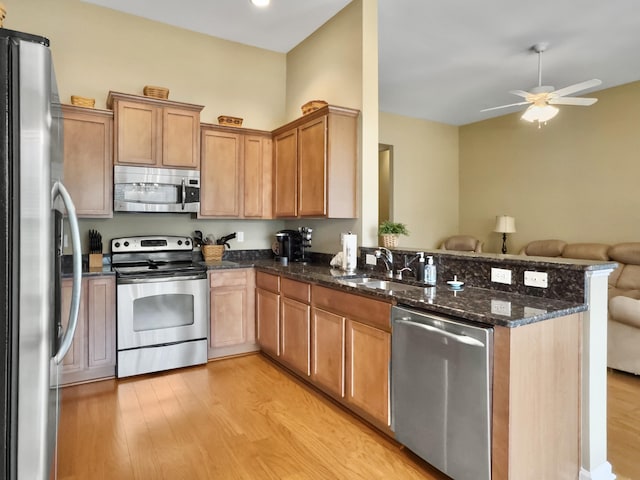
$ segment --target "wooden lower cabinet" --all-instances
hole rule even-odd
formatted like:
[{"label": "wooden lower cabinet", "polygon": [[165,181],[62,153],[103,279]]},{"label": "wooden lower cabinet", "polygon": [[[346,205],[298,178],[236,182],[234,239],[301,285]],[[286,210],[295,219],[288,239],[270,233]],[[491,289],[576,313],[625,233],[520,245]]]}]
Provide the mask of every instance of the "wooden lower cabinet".
[{"label": "wooden lower cabinet", "polygon": [[[61,385],[113,377],[115,376],[116,354],[115,336],[116,332],[115,307],[115,277],[111,276],[83,278],[77,329],[71,348],[63,360],[61,375]],[[63,279],[62,284],[61,312],[63,328],[67,328],[72,288],[72,279]]]},{"label": "wooden lower cabinet", "polygon": [[345,317],[314,307],[312,311],[311,324],[311,380],[324,390],[340,398],[345,398],[345,327],[346,321]]},{"label": "wooden lower cabinet", "polygon": [[347,384],[346,395],[347,402],[358,408],[381,424],[386,426],[390,425],[389,385],[390,371],[391,334],[379,329],[356,321],[348,320],[346,331],[346,359],[347,367],[346,380]]},{"label": "wooden lower cabinet", "polygon": [[209,272],[210,286],[210,330],[209,335],[208,358],[215,358],[245,353],[257,350],[255,327],[255,298],[253,294],[255,287],[255,273],[253,268],[222,271],[213,271]]},{"label": "wooden lower cabinet", "polygon": [[[280,294],[274,292],[274,287],[265,286],[271,290],[258,288],[256,293],[258,334],[260,346],[263,351],[331,396],[376,426],[388,432],[390,423],[389,383],[391,344],[390,314],[391,304],[387,302],[317,285],[312,285],[283,277],[278,285]],[[275,285],[274,275],[258,272],[258,278],[268,279],[271,285]]]},{"label": "wooden lower cabinet", "polygon": [[290,367],[305,376],[310,376],[310,306],[304,303],[284,297],[281,297],[281,342],[280,359]]},{"label": "wooden lower cabinet", "polygon": [[256,318],[257,340],[261,350],[273,357],[278,357],[280,353],[280,278],[276,275],[272,275],[261,272],[256,272]]}]

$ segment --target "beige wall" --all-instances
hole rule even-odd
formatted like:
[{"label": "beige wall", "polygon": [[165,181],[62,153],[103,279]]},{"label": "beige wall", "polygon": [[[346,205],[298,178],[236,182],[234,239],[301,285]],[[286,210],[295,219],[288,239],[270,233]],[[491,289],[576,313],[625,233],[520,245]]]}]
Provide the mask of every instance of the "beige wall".
[{"label": "beige wall", "polygon": [[203,105],[202,121],[217,124],[217,117],[222,114],[243,117],[245,127],[270,130],[284,123],[286,59],[285,55],[195,33],[75,0],[5,0],[8,14],[4,27],[40,34],[50,39],[62,102],[69,102],[72,94],[96,98],[96,107],[104,108],[109,90],[141,94],[144,85],[159,85],[170,88],[170,99]]},{"label": "beige wall", "polygon": [[[377,221],[377,187],[371,187],[371,182],[377,186],[378,112],[377,87],[377,3],[370,0],[355,0],[287,54],[287,117],[291,120],[300,116],[300,106],[312,99],[322,99],[332,104],[361,110],[360,123],[359,167],[360,219],[288,221],[286,226],[293,228],[304,225],[313,228],[313,250],[328,253],[334,253],[340,250],[340,233],[350,231],[359,235],[359,244],[371,244],[362,232],[371,231]],[[370,204],[375,205],[375,211],[371,212]],[[369,173],[374,166],[373,178]]]},{"label": "beige wall", "polygon": [[437,248],[444,237],[458,233],[458,127],[386,113],[380,112],[380,142],[393,146],[393,221],[406,223],[411,235],[399,237],[399,245],[403,247],[428,248]]},{"label": "beige wall", "polygon": [[[245,127],[270,130],[285,122],[286,55],[206,36],[74,0],[4,0],[9,14],[5,23],[7,28],[40,34],[50,39],[62,102],[69,103],[71,94],[94,97],[98,108],[104,108],[108,90],[140,94],[145,84],[170,87],[170,99],[205,105],[202,115],[203,122],[217,123],[217,115],[224,114],[243,117]],[[196,229],[219,236],[234,231],[244,231],[245,243],[231,242],[233,248],[270,248],[273,233],[283,228],[283,221],[196,220],[189,215],[116,214],[112,220],[81,219],[81,229],[86,251],[87,229],[94,228],[101,232],[105,241],[118,236],[142,234],[173,234],[190,235]]]},{"label": "beige wall", "polygon": [[637,192],[640,178],[640,112],[640,81],[592,94],[600,100],[591,107],[561,107],[558,116],[540,129],[521,120],[518,113],[460,127],[460,230],[484,240],[487,251],[499,252],[500,235],[492,232],[497,214],[515,216],[517,232],[509,237],[509,253],[516,253],[528,242],[536,239],[559,238],[571,242],[598,242],[611,243],[640,240],[640,196]]}]

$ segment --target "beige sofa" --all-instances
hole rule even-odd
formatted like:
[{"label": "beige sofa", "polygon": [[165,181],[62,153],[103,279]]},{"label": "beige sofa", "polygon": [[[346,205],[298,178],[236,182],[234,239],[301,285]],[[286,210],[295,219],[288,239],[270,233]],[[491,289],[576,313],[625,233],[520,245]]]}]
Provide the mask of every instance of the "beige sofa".
[{"label": "beige sofa", "polygon": [[609,275],[608,304],[608,367],[640,375],[640,242],[621,243],[613,245],[594,243],[583,243],[569,244],[560,240],[540,240],[529,243],[519,253],[526,255],[580,259],[614,261],[620,265]]}]

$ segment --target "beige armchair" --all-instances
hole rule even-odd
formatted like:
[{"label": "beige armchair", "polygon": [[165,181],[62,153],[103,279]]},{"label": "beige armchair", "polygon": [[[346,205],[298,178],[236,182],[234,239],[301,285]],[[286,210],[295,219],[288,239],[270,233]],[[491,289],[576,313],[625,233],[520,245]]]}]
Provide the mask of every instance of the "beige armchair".
[{"label": "beige armchair", "polygon": [[482,242],[471,236],[465,235],[457,235],[446,238],[439,248],[444,250],[463,251],[481,253],[482,251],[483,242]]}]

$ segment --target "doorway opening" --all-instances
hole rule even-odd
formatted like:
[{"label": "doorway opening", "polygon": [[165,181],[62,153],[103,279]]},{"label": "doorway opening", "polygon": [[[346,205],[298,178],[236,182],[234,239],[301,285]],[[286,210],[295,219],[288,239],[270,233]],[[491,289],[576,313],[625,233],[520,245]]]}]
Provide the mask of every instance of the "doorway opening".
[{"label": "doorway opening", "polygon": [[379,144],[379,160],[378,193],[378,225],[386,220],[392,220],[393,214],[393,145]]}]

